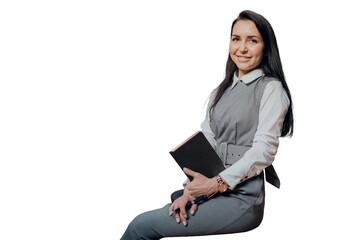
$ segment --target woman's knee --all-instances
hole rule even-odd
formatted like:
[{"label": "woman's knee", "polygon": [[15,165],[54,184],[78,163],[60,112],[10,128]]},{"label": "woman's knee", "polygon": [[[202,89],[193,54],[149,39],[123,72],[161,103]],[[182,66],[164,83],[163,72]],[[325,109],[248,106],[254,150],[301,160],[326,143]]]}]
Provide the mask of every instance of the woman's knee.
[{"label": "woman's knee", "polygon": [[143,222],[143,214],[140,214],[133,219],[128,226],[128,227],[124,235],[126,234],[129,237],[131,237],[131,239],[139,239],[141,234],[141,230],[144,225],[142,224]]},{"label": "woman's knee", "polygon": [[153,238],[154,236],[153,231],[151,228],[151,223],[152,223],[147,213],[142,213],[134,218],[129,224],[127,229],[122,238],[122,240],[124,239],[128,240],[135,239],[156,239],[158,238]]},{"label": "woman's knee", "polygon": [[171,220],[168,215],[168,211],[170,204],[167,204],[162,208],[146,212],[139,215],[134,218],[128,226],[128,227],[124,235],[128,238],[123,237],[121,240],[141,239],[159,239],[166,236],[165,232],[166,227],[164,223]]}]

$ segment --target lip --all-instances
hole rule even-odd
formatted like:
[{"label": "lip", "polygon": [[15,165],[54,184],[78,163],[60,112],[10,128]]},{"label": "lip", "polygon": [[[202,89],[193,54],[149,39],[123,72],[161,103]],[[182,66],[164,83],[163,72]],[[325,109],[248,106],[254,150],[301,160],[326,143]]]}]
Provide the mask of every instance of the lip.
[{"label": "lip", "polygon": [[252,57],[242,56],[237,56],[237,60],[240,62],[248,62],[251,58]]}]

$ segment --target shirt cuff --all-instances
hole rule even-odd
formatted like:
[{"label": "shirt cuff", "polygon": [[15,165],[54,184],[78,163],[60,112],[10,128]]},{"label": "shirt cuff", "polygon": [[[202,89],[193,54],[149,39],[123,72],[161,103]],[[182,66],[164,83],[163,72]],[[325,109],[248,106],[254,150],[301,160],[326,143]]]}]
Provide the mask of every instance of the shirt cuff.
[{"label": "shirt cuff", "polygon": [[[229,189],[232,190],[236,187],[237,183],[238,184],[234,178],[232,178],[226,174],[226,170],[225,170],[218,174],[223,180],[224,181],[229,185]],[[241,178],[240,182],[244,181]]]}]

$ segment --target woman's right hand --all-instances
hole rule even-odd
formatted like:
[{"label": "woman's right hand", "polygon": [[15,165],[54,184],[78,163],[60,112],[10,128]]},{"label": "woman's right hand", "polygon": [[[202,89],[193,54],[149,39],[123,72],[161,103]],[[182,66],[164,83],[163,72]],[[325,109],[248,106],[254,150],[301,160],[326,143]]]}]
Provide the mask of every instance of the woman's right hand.
[{"label": "woman's right hand", "polygon": [[[169,209],[169,216],[175,215],[174,216],[174,217],[177,222],[178,223],[182,222],[184,226],[187,226],[187,215],[186,208],[185,208],[187,203],[193,201],[195,198],[189,194],[189,192],[185,187],[184,192],[184,194],[180,197],[175,200],[171,205]],[[190,214],[193,215],[194,215],[196,210],[197,210],[197,204],[193,204],[190,209]]]}]

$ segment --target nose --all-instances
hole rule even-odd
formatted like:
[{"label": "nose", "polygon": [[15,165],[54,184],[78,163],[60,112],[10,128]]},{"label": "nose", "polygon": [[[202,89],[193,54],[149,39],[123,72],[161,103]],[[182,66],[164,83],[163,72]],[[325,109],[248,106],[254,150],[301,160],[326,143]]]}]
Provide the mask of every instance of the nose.
[{"label": "nose", "polygon": [[242,41],[239,43],[238,51],[242,53],[248,52],[247,51],[247,49],[246,42]]}]

